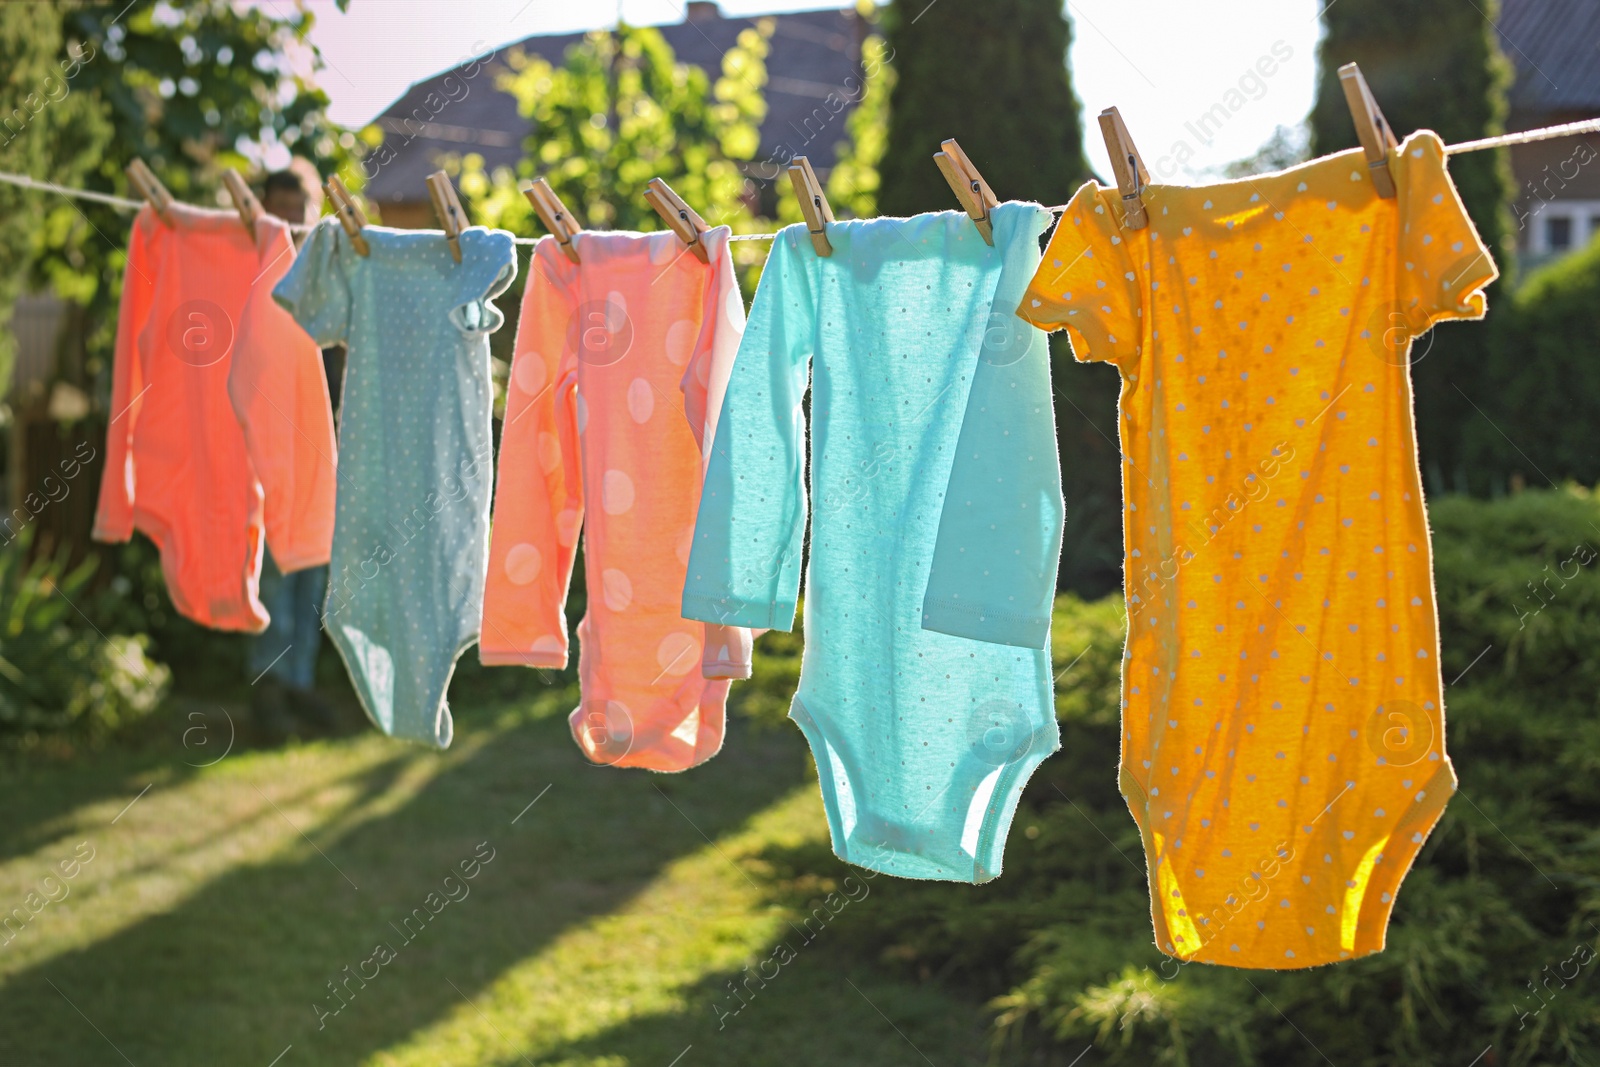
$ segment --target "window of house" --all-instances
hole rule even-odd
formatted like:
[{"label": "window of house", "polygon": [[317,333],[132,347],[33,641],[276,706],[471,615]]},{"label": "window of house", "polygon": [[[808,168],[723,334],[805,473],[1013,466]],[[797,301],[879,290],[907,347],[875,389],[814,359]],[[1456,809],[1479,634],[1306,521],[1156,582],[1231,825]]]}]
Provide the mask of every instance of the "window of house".
[{"label": "window of house", "polygon": [[1573,241],[1573,220],[1570,216],[1552,215],[1545,219],[1546,247],[1553,252],[1562,252],[1571,249]]}]

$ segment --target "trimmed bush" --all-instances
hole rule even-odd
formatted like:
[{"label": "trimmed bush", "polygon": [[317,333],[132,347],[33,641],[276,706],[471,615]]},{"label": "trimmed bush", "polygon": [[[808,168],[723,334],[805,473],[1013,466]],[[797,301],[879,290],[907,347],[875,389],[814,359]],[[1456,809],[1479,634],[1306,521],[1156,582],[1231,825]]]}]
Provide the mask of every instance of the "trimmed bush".
[{"label": "trimmed bush", "polygon": [[1594,431],[1600,420],[1600,240],[1584,250],[1535,271],[1489,317],[1490,358],[1483,375],[1484,387],[1473,399],[1479,407],[1467,427],[1471,464],[1495,491],[1502,491],[1516,477],[1535,487],[1571,479],[1590,485],[1600,479],[1600,442]]}]

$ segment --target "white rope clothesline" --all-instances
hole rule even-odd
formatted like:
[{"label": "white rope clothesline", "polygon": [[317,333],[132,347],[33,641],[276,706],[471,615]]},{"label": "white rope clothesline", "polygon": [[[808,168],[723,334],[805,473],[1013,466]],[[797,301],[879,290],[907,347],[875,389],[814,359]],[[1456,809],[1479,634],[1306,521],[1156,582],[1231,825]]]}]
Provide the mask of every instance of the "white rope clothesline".
[{"label": "white rope clothesline", "polygon": [[[1445,155],[1451,155],[1523,144],[1592,132],[1600,132],[1600,117],[1549,127],[1486,138],[1445,146]],[[729,241],[753,241],[773,239],[777,234],[743,234],[730,236]],[[1063,212],[1067,205],[1054,205],[1046,208],[1057,215]]]},{"label": "white rope clothesline", "polygon": [[[1543,128],[1506,134],[1445,146],[1446,155],[1505,147],[1588,133],[1600,133],[1600,117]],[[144,205],[144,201],[40,180],[21,174],[0,172],[0,183],[102,203],[119,209],[135,211]],[[732,234],[729,241],[757,241],[774,239],[775,233]],[[543,238],[519,237],[513,239],[516,245],[533,245]],[[290,223],[289,230],[299,233],[309,232],[312,226]],[[1048,208],[1053,212],[1060,213],[1066,205],[1058,205]]]},{"label": "white rope clothesline", "polygon": [[136,210],[143,205],[143,201],[126,198],[90,190],[60,185],[55,183],[40,181],[24,175],[0,172],[0,182],[36,190],[57,193],[64,196],[90,200],[129,210]]},{"label": "white rope clothesline", "polygon": [[[123,210],[136,211],[145,205],[146,201],[43,181],[24,175],[0,171],[0,182],[39,191],[56,193],[65,197],[73,197],[106,204]],[[529,237],[519,237],[513,239],[516,245],[534,245],[542,238]],[[770,234],[735,235],[731,240],[748,240],[770,238]],[[302,233],[311,231],[312,226],[300,224],[289,224],[289,230]]]},{"label": "white rope clothesline", "polygon": [[[56,193],[65,197],[85,199],[105,204],[119,209],[135,211],[144,206],[145,201],[39,180],[23,175],[0,171],[0,182],[34,190]],[[289,224],[288,228],[294,232],[309,232],[312,226],[299,224]]]},{"label": "white rope clothesline", "polygon": [[1500,147],[1505,147],[1593,132],[1600,132],[1600,117],[1554,126],[1507,134],[1445,146],[1445,155],[1451,155]]}]

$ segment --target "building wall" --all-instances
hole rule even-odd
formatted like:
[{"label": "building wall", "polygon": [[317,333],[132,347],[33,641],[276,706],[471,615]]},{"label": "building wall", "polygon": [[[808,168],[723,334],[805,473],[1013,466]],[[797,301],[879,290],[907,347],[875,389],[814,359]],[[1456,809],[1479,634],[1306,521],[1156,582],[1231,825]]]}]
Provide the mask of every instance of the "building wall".
[{"label": "building wall", "polygon": [[[1518,192],[1512,208],[1518,230],[1518,248],[1530,266],[1581,248],[1600,234],[1600,134],[1516,145],[1510,150]],[[1554,116],[1549,124],[1565,120]]]}]

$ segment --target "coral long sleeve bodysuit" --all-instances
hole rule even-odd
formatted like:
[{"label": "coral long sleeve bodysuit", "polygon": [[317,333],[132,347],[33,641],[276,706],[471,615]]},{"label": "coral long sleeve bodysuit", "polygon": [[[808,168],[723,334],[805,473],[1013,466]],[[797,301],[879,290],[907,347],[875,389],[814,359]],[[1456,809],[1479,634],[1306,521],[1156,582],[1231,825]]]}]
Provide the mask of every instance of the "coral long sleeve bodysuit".
[{"label": "coral long sleeve bodysuit", "polygon": [[138,528],[158,545],[170,596],[180,614],[212,628],[259,633],[269,620],[257,594],[264,532],[284,570],[328,562],[333,524],[334,444],[331,412],[318,348],[287,314],[270,303],[271,288],[295,260],[288,227],[269,215],[258,218],[253,240],[234,214],[173,204],[165,222],[146,207],[138,214],[131,232],[114,359],[111,421],[93,536],[100,541],[124,541]]}]

